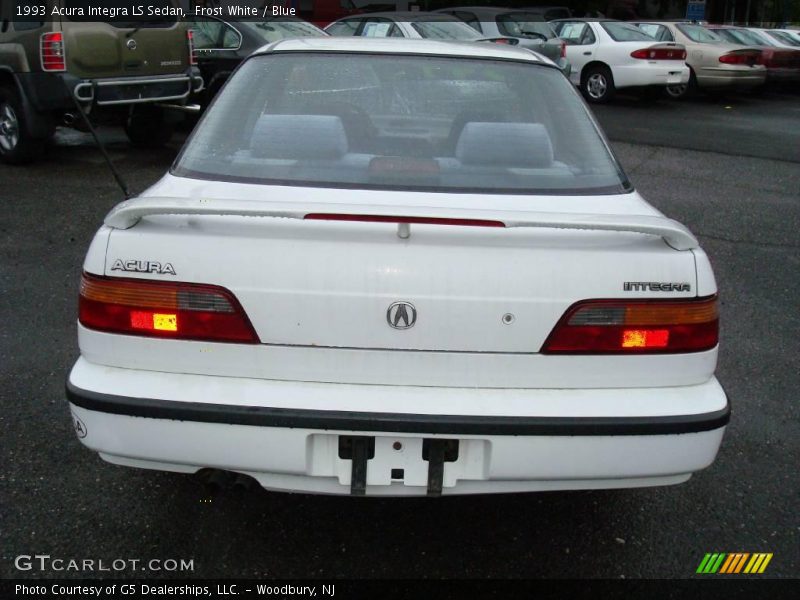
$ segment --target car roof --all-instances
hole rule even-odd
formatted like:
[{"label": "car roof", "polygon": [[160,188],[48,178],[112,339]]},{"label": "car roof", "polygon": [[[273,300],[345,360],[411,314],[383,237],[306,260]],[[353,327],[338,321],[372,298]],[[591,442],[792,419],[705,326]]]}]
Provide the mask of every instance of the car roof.
[{"label": "car roof", "polygon": [[704,27],[708,24],[705,22],[700,22],[684,20],[674,20],[652,19],[636,19],[629,22],[636,24],[639,23],[649,24],[670,25],[695,25],[700,27]]},{"label": "car roof", "polygon": [[363,13],[355,15],[350,15],[339,20],[346,20],[358,18],[360,19],[376,17],[392,18],[396,20],[423,20],[427,19],[432,20],[451,20],[453,16],[439,12],[411,11],[384,11],[382,12],[377,12]]},{"label": "car roof", "polygon": [[593,22],[597,23],[602,22],[624,22],[617,19],[613,19],[602,17],[582,17],[578,18],[574,17],[568,17],[570,18],[555,19],[549,22]]},{"label": "car roof", "polygon": [[255,54],[265,54],[277,52],[341,52],[345,53],[429,55],[454,56],[468,58],[484,58],[514,60],[551,66],[549,62],[527,50],[499,44],[469,42],[465,43],[422,39],[390,38],[331,37],[311,37],[280,40],[259,49]]},{"label": "car roof", "polygon": [[482,6],[455,6],[441,9],[439,11],[467,11],[476,13],[491,14],[516,13],[522,13],[539,14],[544,11],[539,10],[539,7],[515,8]]}]

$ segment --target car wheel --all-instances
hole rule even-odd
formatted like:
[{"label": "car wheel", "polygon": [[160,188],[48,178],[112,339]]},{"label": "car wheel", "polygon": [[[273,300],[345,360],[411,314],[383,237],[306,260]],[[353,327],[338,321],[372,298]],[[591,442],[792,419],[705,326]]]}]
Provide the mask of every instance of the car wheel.
[{"label": "car wheel", "polygon": [[138,106],[131,109],[125,127],[126,135],[134,146],[145,148],[160,148],[167,144],[172,137],[174,130],[174,124],[166,121],[163,109],[153,106]]},{"label": "car wheel", "polygon": [[596,66],[589,69],[585,72],[582,78],[581,90],[585,98],[592,103],[601,104],[609,102],[613,97],[616,91],[611,71],[606,66]]},{"label": "car wheel", "polygon": [[689,81],[685,84],[672,85],[665,88],[665,92],[668,97],[676,100],[681,99],[688,98],[694,95],[697,89],[697,81],[693,70],[690,70],[690,76]]},{"label": "car wheel", "polygon": [[30,135],[23,110],[21,100],[17,90],[11,87],[0,87],[0,158],[4,162],[17,165],[31,162],[41,156],[46,146],[47,138],[36,138]]}]

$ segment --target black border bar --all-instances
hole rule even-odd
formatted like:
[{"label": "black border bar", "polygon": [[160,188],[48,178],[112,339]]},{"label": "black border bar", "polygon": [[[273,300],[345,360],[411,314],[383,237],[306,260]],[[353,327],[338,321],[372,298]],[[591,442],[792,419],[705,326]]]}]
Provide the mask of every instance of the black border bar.
[{"label": "black border bar", "polygon": [[720,410],[703,414],[648,417],[525,417],[407,414],[293,409],[175,401],[113,395],[84,390],[67,381],[66,394],[70,403],[87,410],[127,416],[222,424],[346,431],[367,431],[430,434],[576,436],[644,435],[663,435],[693,433],[714,430],[727,425],[730,419],[730,403]]}]

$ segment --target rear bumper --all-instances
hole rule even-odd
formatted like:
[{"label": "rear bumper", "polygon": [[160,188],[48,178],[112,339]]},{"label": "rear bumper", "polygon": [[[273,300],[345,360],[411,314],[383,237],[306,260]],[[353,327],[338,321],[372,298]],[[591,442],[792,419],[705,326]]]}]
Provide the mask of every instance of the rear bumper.
[{"label": "rear bumper", "polygon": [[[290,491],[349,494],[352,490],[354,461],[340,455],[339,437],[370,438],[374,454],[366,464],[365,482],[367,495],[426,495],[430,463],[423,455],[425,440],[458,440],[458,457],[443,464],[440,493],[447,494],[628,487],[678,483],[714,462],[730,413],[726,396],[715,379],[701,386],[624,390],[514,390],[513,395],[528,397],[533,409],[524,414],[503,414],[503,407],[485,408],[502,403],[505,390],[467,390],[262,381],[250,381],[246,392],[238,379],[164,374],[94,366],[80,360],[67,382],[67,396],[82,442],[110,462],[130,466],[185,472],[214,468],[244,473],[257,479],[266,488]],[[355,410],[359,395],[370,397],[375,408],[392,404],[388,396],[415,398],[418,406],[452,406],[452,394],[463,396],[463,412],[445,411],[428,414],[414,409],[414,399],[406,402],[413,412]],[[660,401],[678,393],[701,409],[691,414],[665,414]],[[141,377],[141,392],[152,392],[151,382],[175,377],[178,388],[164,387],[165,394],[135,394],[129,384]],[[534,408],[549,397],[551,403],[564,402],[564,414]],[[587,407],[583,416],[574,415],[575,401]],[[617,416],[607,398],[619,395]],[[642,405],[638,415],[631,412],[631,400]],[[599,409],[592,412],[592,395]]]},{"label": "rear bumper", "polygon": [[767,81],[771,83],[796,83],[800,81],[800,68],[789,68],[777,67],[775,68],[768,68],[767,73]]},{"label": "rear bumper", "polygon": [[21,89],[35,111],[41,112],[74,110],[73,96],[84,102],[94,102],[99,105],[127,105],[146,102],[180,101],[203,89],[203,81],[198,68],[192,67],[181,73],[149,77],[129,77],[98,79],[79,78],[69,73],[21,73],[15,74]]},{"label": "rear bumper", "polygon": [[614,82],[616,88],[655,86],[662,86],[684,84],[689,81],[690,71],[684,62],[674,61],[675,65],[663,65],[647,64],[647,61],[639,61],[646,64],[616,66],[613,70]]},{"label": "rear bumper", "polygon": [[76,83],[72,90],[73,95],[81,102],[104,106],[127,105],[157,102],[173,102],[186,100],[190,94],[200,92],[203,88],[203,80],[197,69],[191,69],[184,73],[180,74],[146,77],[129,77],[110,79],[82,80]]},{"label": "rear bumper", "polygon": [[767,71],[763,68],[757,70],[749,67],[737,68],[730,68],[721,67],[717,68],[705,68],[699,69],[696,73],[698,85],[702,88],[748,88],[757,87],[763,85],[767,78]]}]

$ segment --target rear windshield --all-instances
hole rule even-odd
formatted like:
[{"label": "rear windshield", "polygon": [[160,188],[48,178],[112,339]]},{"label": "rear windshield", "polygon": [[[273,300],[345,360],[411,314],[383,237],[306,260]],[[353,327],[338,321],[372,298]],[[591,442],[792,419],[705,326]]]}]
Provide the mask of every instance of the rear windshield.
[{"label": "rear windshield", "polygon": [[768,31],[769,35],[781,42],[787,45],[800,47],[800,41],[793,38],[788,34],[784,32],[778,31]]},{"label": "rear windshield", "polygon": [[65,14],[67,19],[78,22],[104,22],[118,28],[167,28],[172,26],[179,20],[176,11],[181,5],[179,0],[149,0],[145,3],[140,0],[115,0],[106,5],[96,0],[62,0],[62,6],[66,9]]},{"label": "rear windshield", "polygon": [[499,32],[505,36],[523,38],[538,38],[543,35],[547,39],[553,39],[555,35],[551,27],[544,19],[541,15],[530,13],[519,12],[517,13],[507,13],[496,16],[496,21]]},{"label": "rear windshield", "polygon": [[619,193],[628,190],[628,183],[575,90],[559,70],[544,66],[510,61],[396,55],[288,53],[257,56],[245,62],[207,113],[173,168],[175,175],[207,179],[283,185],[385,189],[511,193]]},{"label": "rear windshield", "polygon": [[622,22],[616,22],[611,21],[607,22],[601,22],[601,25],[613,40],[618,42],[639,41],[647,41],[651,42],[655,39],[643,31],[638,27],[634,25]]},{"label": "rear windshield", "polygon": [[735,43],[749,45],[763,46],[767,45],[770,46],[775,45],[771,41],[764,39],[756,33],[743,29],[732,29],[730,30],[723,30],[723,32],[729,34],[729,38]]},{"label": "rear windshield", "polygon": [[678,24],[677,28],[692,41],[699,43],[719,43],[725,41],[715,33],[699,25],[685,24]]},{"label": "rear windshield", "polygon": [[466,41],[473,40],[480,37],[473,28],[462,22],[454,20],[453,21],[445,20],[433,20],[429,21],[414,21],[410,24],[423,38],[439,40],[461,40]]},{"label": "rear windshield", "polygon": [[265,42],[270,43],[289,38],[312,37],[318,37],[326,35],[322,31],[315,26],[307,22],[297,19],[298,20],[285,18],[280,19],[251,23],[254,29]]}]

